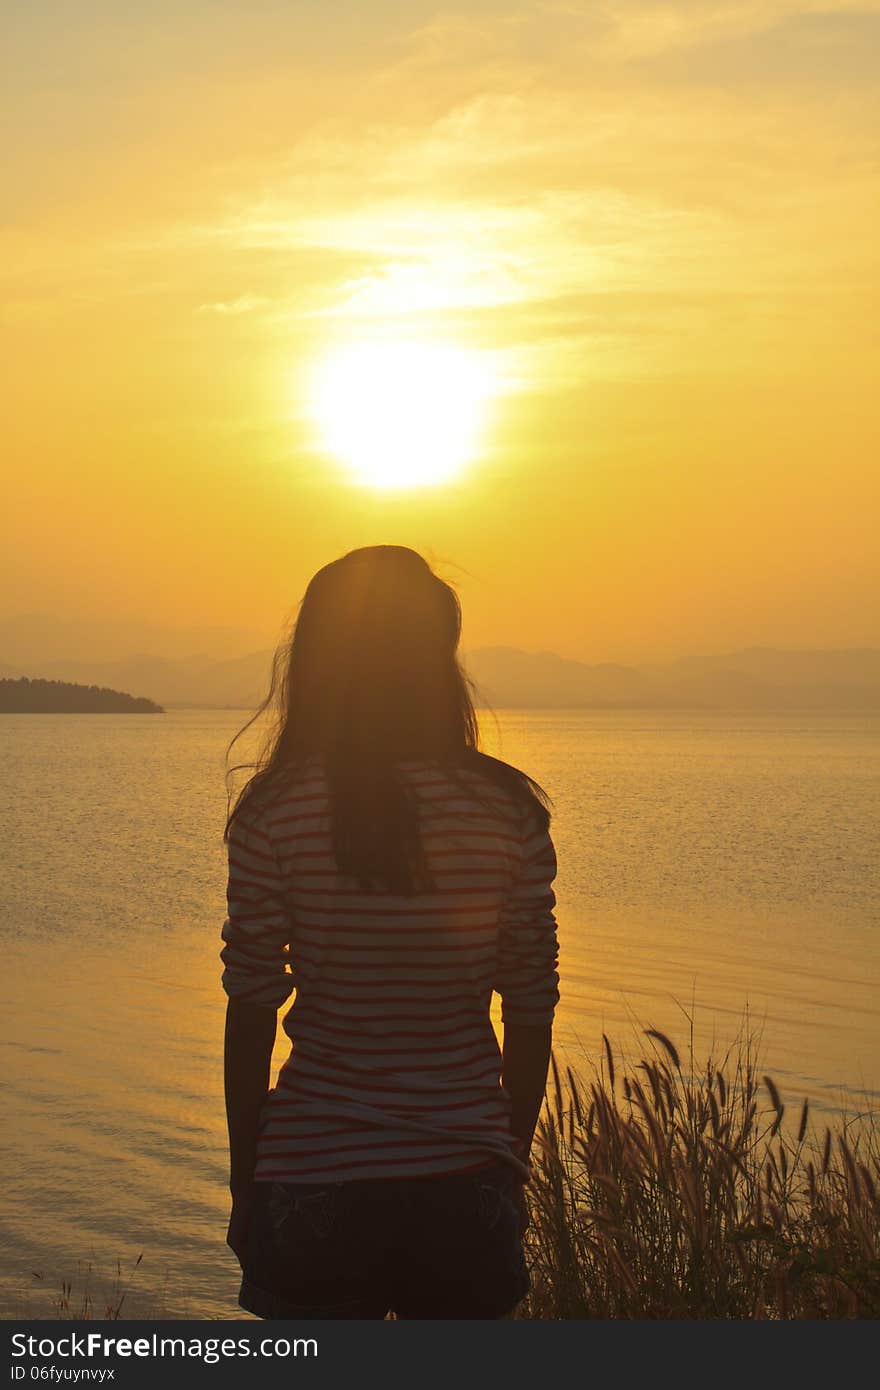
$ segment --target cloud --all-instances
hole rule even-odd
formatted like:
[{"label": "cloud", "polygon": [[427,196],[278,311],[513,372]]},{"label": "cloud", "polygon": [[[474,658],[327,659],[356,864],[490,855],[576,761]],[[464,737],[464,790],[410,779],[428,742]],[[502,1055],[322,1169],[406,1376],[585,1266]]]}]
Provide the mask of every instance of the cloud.
[{"label": "cloud", "polygon": [[[284,88],[288,106],[260,108],[261,91],[248,87],[250,105],[228,99],[242,113],[240,146],[217,162],[193,161],[190,202],[179,220],[140,208],[108,259],[98,239],[91,245],[96,271],[112,295],[127,264],[137,284],[149,285],[157,268],[193,313],[243,319],[242,332],[297,332],[303,341],[330,334],[391,331],[395,325],[501,341],[548,369],[546,354],[575,356],[578,342],[616,337],[640,354],[667,338],[670,323],[694,325],[700,315],[766,315],[768,304],[856,287],[873,264],[865,216],[877,139],[864,96],[831,69],[834,96],[774,78],[779,46],[767,44],[771,31],[830,14],[848,23],[880,6],[820,0],[722,0],[504,6],[493,3],[441,10],[375,45],[341,101],[340,73],[327,58],[327,92],[301,97],[293,78],[273,87],[274,103]],[[706,60],[707,45],[733,50],[747,40],[765,57],[761,80],[739,81],[748,52],[739,47],[733,76]],[[585,317],[585,303],[603,308]]]},{"label": "cloud", "polygon": [[708,44],[761,36],[789,22],[812,17],[841,17],[880,13],[879,0],[720,0],[681,0],[660,4],[650,0],[603,0],[599,8],[608,25],[597,49],[620,59],[649,57],[674,50],[693,49]]},{"label": "cloud", "polygon": [[222,301],[201,304],[198,308],[198,313],[212,313],[220,315],[238,315],[251,313],[266,306],[270,301],[263,296],[244,294],[231,301]]}]

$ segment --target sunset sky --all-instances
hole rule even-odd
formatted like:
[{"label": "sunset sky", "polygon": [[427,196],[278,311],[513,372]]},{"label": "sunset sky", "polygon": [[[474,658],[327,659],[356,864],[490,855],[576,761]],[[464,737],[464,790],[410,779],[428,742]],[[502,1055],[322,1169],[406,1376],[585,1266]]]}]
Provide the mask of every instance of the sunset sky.
[{"label": "sunset sky", "polygon": [[[650,660],[757,644],[790,647],[880,646],[878,503],[878,193],[880,4],[782,0],[428,4],[418,0],[157,0],[139,6],[120,0],[36,1],[6,10],[5,212],[1,264],[7,388],[1,616],[35,612],[184,627],[236,626],[270,640],[316,568],[351,547],[385,541],[419,547],[460,587],[467,645],[506,643],[588,660]],[[447,481],[378,489],[354,477],[336,445],[348,407],[344,371],[316,416],[316,376],[322,364],[367,362],[379,343],[377,390],[396,360],[457,363],[480,378],[479,418],[459,472]],[[458,419],[463,377],[441,368],[428,399],[401,388],[401,406],[423,423],[424,458]]]}]

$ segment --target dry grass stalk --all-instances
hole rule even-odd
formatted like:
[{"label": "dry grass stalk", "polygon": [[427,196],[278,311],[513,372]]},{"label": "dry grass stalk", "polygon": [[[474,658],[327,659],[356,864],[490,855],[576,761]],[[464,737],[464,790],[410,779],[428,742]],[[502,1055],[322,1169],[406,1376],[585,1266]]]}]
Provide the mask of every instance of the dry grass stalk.
[{"label": "dry grass stalk", "polygon": [[564,1082],[554,1060],[549,1098],[540,1125],[533,1180],[528,1190],[532,1221],[527,1240],[534,1287],[519,1316],[545,1318],[847,1318],[880,1316],[880,1142],[874,1114],[826,1130],[823,1143],[809,1132],[809,1102],[802,1105],[795,1135],[783,1128],[785,1106],[773,1079],[761,1077],[772,1107],[769,1123],[762,1118],[751,1040],[741,1044],[736,1053],[697,1069],[692,1053],[686,1066],[668,1036],[648,1029],[655,1052],[620,1074],[610,1042],[603,1036],[603,1071],[587,1084],[567,1067]]}]

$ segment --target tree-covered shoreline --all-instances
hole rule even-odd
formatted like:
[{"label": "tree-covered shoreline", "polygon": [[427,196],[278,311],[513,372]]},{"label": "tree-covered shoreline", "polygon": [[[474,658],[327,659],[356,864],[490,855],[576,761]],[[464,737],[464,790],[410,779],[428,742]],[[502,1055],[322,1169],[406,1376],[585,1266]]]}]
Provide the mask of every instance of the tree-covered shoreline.
[{"label": "tree-covered shoreline", "polygon": [[105,687],[80,685],[57,680],[21,678],[0,678],[0,713],[165,713],[163,707],[146,697],[137,697]]}]

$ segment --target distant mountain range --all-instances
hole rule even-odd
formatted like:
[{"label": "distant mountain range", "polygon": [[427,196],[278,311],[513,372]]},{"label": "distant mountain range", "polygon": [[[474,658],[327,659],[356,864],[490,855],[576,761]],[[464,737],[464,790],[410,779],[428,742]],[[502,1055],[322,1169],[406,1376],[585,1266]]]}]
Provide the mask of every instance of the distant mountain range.
[{"label": "distant mountain range", "polygon": [[87,664],[90,670],[94,663],[104,664],[148,652],[177,662],[195,659],[207,662],[227,659],[271,645],[276,636],[274,632],[255,628],[211,627],[172,628],[159,623],[131,618],[104,618],[50,613],[30,612],[0,619],[0,661],[21,670],[63,662]]},{"label": "distant mountain range", "polygon": [[880,649],[789,650],[755,647],[723,654],[684,657],[670,663],[633,665],[589,664],[565,659],[552,652],[530,653],[507,647],[490,647],[470,652],[466,662],[468,671],[491,703],[498,706],[554,708],[575,707],[615,708],[806,709],[836,711],[880,709]]},{"label": "distant mountain range", "polygon": [[[807,710],[835,712],[880,710],[880,649],[862,649],[790,651],[756,647],[724,654],[686,657],[669,663],[649,665],[588,664],[564,658],[552,652],[529,652],[510,647],[481,647],[464,654],[464,665],[483,700],[496,708],[690,708],[744,710]],[[256,708],[267,691],[273,651],[261,650],[233,658],[173,657],[135,653],[110,660],[34,659],[0,662],[0,677],[41,677],[109,687],[148,697],[167,707]]]}]

